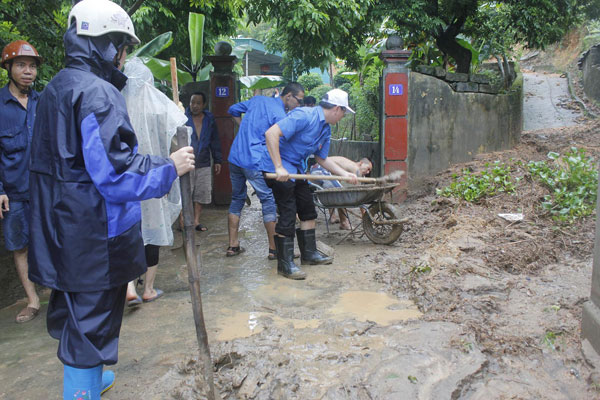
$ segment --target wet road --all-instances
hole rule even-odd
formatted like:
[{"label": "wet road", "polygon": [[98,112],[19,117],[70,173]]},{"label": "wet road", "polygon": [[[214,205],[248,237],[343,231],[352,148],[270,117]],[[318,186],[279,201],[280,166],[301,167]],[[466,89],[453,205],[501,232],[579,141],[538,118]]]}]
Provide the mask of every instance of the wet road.
[{"label": "wet road", "polygon": [[[203,222],[210,231],[196,234],[202,256],[202,292],[205,317],[210,343],[227,341],[260,333],[266,326],[260,320],[270,319],[274,327],[295,329],[316,328],[325,321],[371,321],[384,326],[395,322],[418,318],[421,314],[409,300],[399,300],[378,291],[379,287],[369,278],[377,265],[361,262],[364,245],[377,248],[364,237],[348,240],[335,247],[335,263],[329,266],[305,266],[308,277],[305,281],[292,281],[276,275],[276,261],[267,261],[267,243],[258,203],[245,210],[240,227],[241,245],[248,250],[242,256],[224,257],[227,244],[226,208],[205,209]],[[102,399],[129,399],[149,387],[184,357],[198,352],[187,278],[187,268],[181,245],[181,235],[177,233],[175,246],[161,249],[161,256],[155,286],[165,291],[165,296],[157,301],[126,309],[121,333],[119,363],[113,367],[117,375],[117,383]],[[39,317],[29,324],[15,325],[13,318],[20,308],[19,304],[0,310],[0,399],[49,399],[60,398],[62,379],[62,365],[56,357],[57,342],[48,336],[45,329],[45,314],[49,292],[43,294],[44,305]],[[333,226],[329,238],[324,233],[324,220],[321,214],[318,238],[332,246],[346,233]]]},{"label": "wet road", "polygon": [[524,93],[523,116],[524,123],[523,130],[526,131],[571,126],[578,125],[577,121],[582,115],[579,109],[574,110],[565,107],[571,100],[568,88],[568,83],[567,78],[559,74],[538,72],[523,72],[524,84]]}]

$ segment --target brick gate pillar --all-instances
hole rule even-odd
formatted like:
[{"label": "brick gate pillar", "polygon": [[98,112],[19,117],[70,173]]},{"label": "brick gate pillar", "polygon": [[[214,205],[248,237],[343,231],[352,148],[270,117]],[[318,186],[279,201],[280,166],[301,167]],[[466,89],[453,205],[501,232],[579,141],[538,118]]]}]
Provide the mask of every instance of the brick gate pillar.
[{"label": "brick gate pillar", "polygon": [[[234,122],[232,118],[228,113],[229,107],[238,102],[238,96],[237,77],[232,68],[237,61],[237,56],[231,56],[231,47],[227,42],[219,42],[214,48],[225,48],[221,55],[209,56],[206,57],[212,64],[215,70],[210,73],[210,97],[211,111],[214,115],[220,138],[223,160],[222,166],[220,174],[214,177],[213,193],[213,200],[214,204],[221,205],[229,204],[231,200],[231,195],[232,191],[229,172],[229,165],[227,160],[234,137]],[[228,46],[221,44],[224,43]]]},{"label": "brick gate pillar", "polygon": [[386,175],[398,170],[405,171],[399,186],[393,193],[393,202],[401,202],[406,198],[408,178],[407,158],[408,148],[408,108],[409,104],[408,91],[408,79],[409,71],[406,64],[412,51],[402,49],[403,45],[402,39],[398,36],[392,35],[386,40],[386,49],[380,55],[385,64],[382,79],[382,108],[380,125],[381,129],[381,169]]}]

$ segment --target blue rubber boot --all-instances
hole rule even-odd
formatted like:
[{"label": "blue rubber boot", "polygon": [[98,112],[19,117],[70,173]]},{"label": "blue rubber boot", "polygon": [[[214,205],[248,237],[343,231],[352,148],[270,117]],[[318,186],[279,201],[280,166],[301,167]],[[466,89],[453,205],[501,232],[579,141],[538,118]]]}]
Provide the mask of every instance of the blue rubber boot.
[{"label": "blue rubber boot", "polygon": [[101,395],[105,393],[107,391],[114,386],[115,379],[115,375],[113,371],[109,370],[105,370],[107,371],[103,371],[102,376]]},{"label": "blue rubber boot", "polygon": [[102,385],[102,364],[96,367],[84,369],[76,368],[64,365],[63,392],[63,400],[100,400]]}]

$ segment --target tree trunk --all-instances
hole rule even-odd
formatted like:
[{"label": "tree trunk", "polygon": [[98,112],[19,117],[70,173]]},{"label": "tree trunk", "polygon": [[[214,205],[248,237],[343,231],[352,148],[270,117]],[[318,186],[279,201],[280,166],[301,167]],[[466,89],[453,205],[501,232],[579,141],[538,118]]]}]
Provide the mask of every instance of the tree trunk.
[{"label": "tree trunk", "polygon": [[457,65],[456,72],[461,73],[469,73],[471,61],[471,52],[462,46],[455,40],[455,36],[448,35],[446,31],[436,38],[436,43],[439,49],[445,54],[453,58]]},{"label": "tree trunk", "polygon": [[461,16],[448,25],[444,31],[439,32],[436,38],[436,43],[439,49],[446,55],[448,55],[454,59],[457,65],[457,73],[470,73],[471,56],[471,52],[462,46],[456,41],[456,37],[460,32],[466,20],[466,16]]}]

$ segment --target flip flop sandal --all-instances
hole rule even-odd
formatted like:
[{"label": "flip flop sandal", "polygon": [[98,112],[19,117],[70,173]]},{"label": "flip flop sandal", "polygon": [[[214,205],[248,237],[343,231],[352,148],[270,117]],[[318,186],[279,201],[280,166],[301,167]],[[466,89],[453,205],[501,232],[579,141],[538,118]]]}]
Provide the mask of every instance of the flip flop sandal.
[{"label": "flip flop sandal", "polygon": [[242,246],[230,247],[232,246],[228,247],[226,254],[227,257],[231,257],[236,256],[244,252],[245,252],[245,250]]},{"label": "flip flop sandal", "polygon": [[163,291],[159,289],[155,289],[155,290],[157,294],[151,298],[147,299],[142,299],[144,303],[146,303],[154,301],[163,296],[164,292]]},{"label": "flip flop sandal", "polygon": [[198,224],[197,226],[196,224],[195,230],[197,231],[204,232],[208,230],[208,228],[202,224]]},{"label": "flip flop sandal", "polygon": [[269,249],[268,252],[268,260],[276,260],[277,258],[277,253],[276,249]]},{"label": "flip flop sandal", "polygon": [[138,294],[137,298],[130,300],[127,302],[127,306],[130,307],[136,306],[142,304],[142,299]]},{"label": "flip flop sandal", "polygon": [[16,323],[24,323],[30,321],[35,318],[38,314],[40,309],[36,309],[31,307],[25,307],[16,317]]}]

